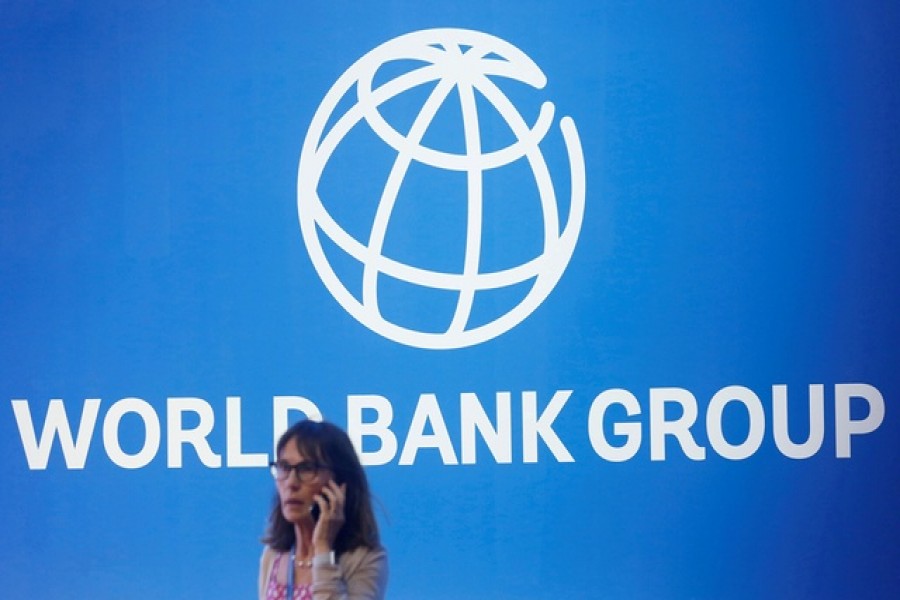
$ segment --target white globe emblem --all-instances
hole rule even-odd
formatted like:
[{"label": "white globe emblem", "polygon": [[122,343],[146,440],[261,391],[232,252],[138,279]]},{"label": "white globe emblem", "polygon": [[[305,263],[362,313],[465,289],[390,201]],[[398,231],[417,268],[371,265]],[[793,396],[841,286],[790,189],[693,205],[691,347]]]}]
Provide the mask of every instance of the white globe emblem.
[{"label": "white globe emblem", "polygon": [[[372,331],[401,344],[428,349],[454,349],[482,343],[510,330],[530,315],[548,296],[561,277],[574,251],[583,218],[585,195],[585,168],[578,132],[570,116],[558,121],[567,155],[569,203],[567,211],[562,210],[541,145],[554,123],[554,105],[544,101],[530,126],[499,84],[517,85],[527,91],[542,90],[548,81],[539,67],[517,47],[486,33],[459,29],[432,29],[405,34],[376,47],[351,66],[328,91],[313,117],[302,148],[298,172],[298,211],[302,235],[313,265],[329,292],[348,313]],[[515,164],[526,166],[537,215],[541,220],[534,254],[514,265],[485,267],[484,252],[493,242],[498,248],[515,240],[493,240],[497,227],[487,228],[483,220],[486,204],[506,190],[489,187],[485,178]],[[463,215],[456,224],[444,221],[442,216],[429,217],[429,228],[459,228],[460,256],[454,268],[437,268],[422,260],[403,259],[387,251],[386,245],[400,199],[420,204],[418,210],[458,203]],[[377,191],[369,198],[346,190],[354,180],[371,176],[362,169],[344,166],[338,177],[345,183],[323,190],[323,172],[341,146],[355,143],[350,136],[360,128],[386,152],[384,173],[377,176]],[[448,295],[453,299],[443,316],[435,305],[435,323],[405,322],[403,310],[391,312],[385,304],[383,287],[399,283],[413,289]],[[438,185],[419,185],[414,195],[403,195],[404,182],[412,170],[431,169],[463,178],[461,197],[448,200]],[[440,110],[446,111],[448,103],[459,117],[456,131],[464,141],[462,153],[423,143]],[[382,113],[391,100],[418,90],[423,101],[403,126],[391,121]],[[493,149],[482,124],[486,107],[498,114],[511,134],[512,143]],[[487,319],[476,320],[474,308],[480,295],[512,288],[521,293],[502,296],[509,303]],[[365,229],[353,231],[338,215],[365,214]],[[518,213],[519,191],[513,190],[500,199]],[[405,254],[409,255],[415,236],[404,231]],[[429,306],[416,306],[417,311],[431,317]],[[335,268],[338,261],[352,267]]]}]

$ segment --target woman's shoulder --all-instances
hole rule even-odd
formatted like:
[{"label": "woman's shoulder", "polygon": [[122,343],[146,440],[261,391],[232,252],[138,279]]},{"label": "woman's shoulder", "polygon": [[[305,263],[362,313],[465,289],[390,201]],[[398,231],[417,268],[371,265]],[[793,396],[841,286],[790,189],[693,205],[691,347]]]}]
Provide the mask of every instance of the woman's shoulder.
[{"label": "woman's shoulder", "polygon": [[258,586],[259,598],[261,599],[265,598],[267,584],[272,570],[272,567],[276,558],[280,553],[268,546],[265,546],[260,559],[260,565],[258,581]]},{"label": "woman's shoulder", "polygon": [[274,563],[276,558],[282,553],[274,549],[267,545],[264,548],[260,558],[260,576],[268,576]]},{"label": "woman's shoulder", "polygon": [[261,557],[261,563],[271,562],[280,552],[267,545],[265,545]]},{"label": "woman's shoulder", "polygon": [[388,563],[386,550],[380,546],[372,548],[360,546],[354,549],[342,553],[338,559],[338,571],[346,583],[349,597],[380,599],[384,598],[388,580]]},{"label": "woman's shoulder", "polygon": [[372,548],[365,546],[359,546],[341,554],[338,560],[342,567],[352,569],[366,565],[370,565],[382,563],[386,564],[387,560],[387,552],[384,547],[380,546]]}]

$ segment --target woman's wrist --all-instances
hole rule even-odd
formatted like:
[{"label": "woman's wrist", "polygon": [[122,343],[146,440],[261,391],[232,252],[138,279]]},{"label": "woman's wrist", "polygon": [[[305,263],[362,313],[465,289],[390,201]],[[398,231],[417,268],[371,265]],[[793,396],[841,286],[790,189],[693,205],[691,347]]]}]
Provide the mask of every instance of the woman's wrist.
[{"label": "woman's wrist", "polygon": [[322,551],[317,548],[312,560],[312,567],[325,566],[332,566],[336,565],[336,559],[334,551],[329,549]]},{"label": "woman's wrist", "polygon": [[312,545],[313,554],[317,554],[326,553],[333,551],[333,545],[324,539],[320,539],[314,541]]}]

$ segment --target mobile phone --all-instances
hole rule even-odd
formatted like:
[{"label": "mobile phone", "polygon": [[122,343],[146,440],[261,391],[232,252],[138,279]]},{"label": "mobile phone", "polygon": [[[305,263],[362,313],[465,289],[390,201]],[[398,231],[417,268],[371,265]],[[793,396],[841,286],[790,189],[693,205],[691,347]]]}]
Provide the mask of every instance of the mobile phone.
[{"label": "mobile phone", "polygon": [[[321,514],[321,510],[319,504],[314,501],[310,509],[310,513],[315,523],[319,520]],[[325,501],[327,505],[328,500],[326,496]]]}]

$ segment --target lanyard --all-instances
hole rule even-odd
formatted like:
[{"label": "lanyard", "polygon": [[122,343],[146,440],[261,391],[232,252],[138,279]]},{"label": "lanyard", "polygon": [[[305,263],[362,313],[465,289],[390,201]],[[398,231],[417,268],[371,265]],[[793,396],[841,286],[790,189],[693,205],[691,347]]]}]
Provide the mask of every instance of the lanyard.
[{"label": "lanyard", "polygon": [[288,582],[285,596],[286,600],[293,600],[293,596],[295,573],[296,545],[295,543],[291,549],[290,562],[288,576]]}]

